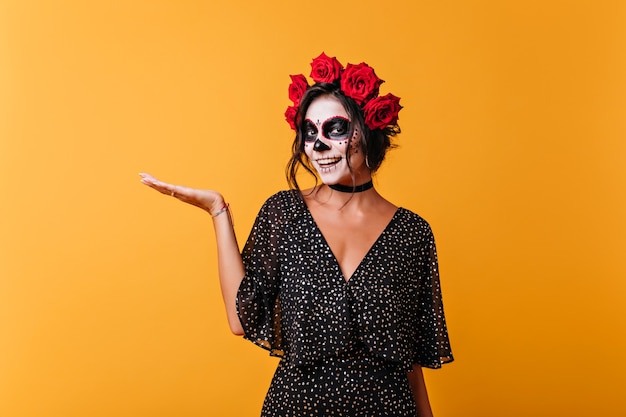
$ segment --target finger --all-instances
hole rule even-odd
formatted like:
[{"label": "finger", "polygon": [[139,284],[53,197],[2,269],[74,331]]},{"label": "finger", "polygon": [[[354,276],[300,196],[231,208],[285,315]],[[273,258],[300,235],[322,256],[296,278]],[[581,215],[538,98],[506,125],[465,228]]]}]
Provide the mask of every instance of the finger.
[{"label": "finger", "polygon": [[164,194],[186,201],[186,200],[191,192],[191,189],[181,186],[162,182],[158,181],[154,188]]},{"label": "finger", "polygon": [[174,189],[174,185],[161,181],[157,180],[156,178],[151,175],[147,173],[139,173],[140,178],[141,177],[140,181],[144,184],[149,186],[163,193],[171,193]]},{"label": "finger", "polygon": [[140,181],[145,184],[149,184],[152,183],[157,182],[157,179],[151,175],[147,173],[139,173],[140,178],[141,177]]},{"label": "finger", "polygon": [[170,196],[175,197],[178,189],[178,187],[172,184],[160,182],[156,184],[154,188],[161,192],[162,193]]},{"label": "finger", "polygon": [[188,187],[177,185],[170,184],[166,184],[166,192],[170,194],[170,196],[175,197],[182,201],[187,202],[195,199],[197,190]]},{"label": "finger", "polygon": [[165,195],[177,198],[180,201],[200,207],[204,209],[204,205],[198,200],[198,190],[183,186],[168,183],[158,180],[149,174],[145,173],[140,173],[141,181],[144,184],[152,188]]},{"label": "finger", "polygon": [[155,190],[163,194],[171,196],[175,196],[178,189],[178,187],[174,185],[158,181],[154,181],[142,180],[141,182],[146,185]]},{"label": "finger", "polygon": [[166,182],[162,181],[161,181],[157,179],[151,175],[146,173],[140,173],[141,180],[140,181],[145,184],[148,185],[154,185],[159,187],[166,186],[170,186],[173,185]]},{"label": "finger", "polygon": [[140,182],[153,188],[155,188],[159,182],[158,180],[149,174],[145,173],[139,173],[140,178],[141,176]]}]

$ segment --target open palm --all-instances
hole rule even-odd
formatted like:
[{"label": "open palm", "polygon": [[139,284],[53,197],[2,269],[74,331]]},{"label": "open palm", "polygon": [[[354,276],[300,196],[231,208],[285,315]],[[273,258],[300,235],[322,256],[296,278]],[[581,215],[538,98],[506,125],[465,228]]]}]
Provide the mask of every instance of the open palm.
[{"label": "open palm", "polygon": [[224,200],[222,195],[216,191],[212,190],[205,190],[176,185],[161,181],[149,174],[145,173],[140,173],[141,181],[144,184],[162,193],[176,198],[183,202],[196,206],[210,213],[217,213],[224,205]]}]

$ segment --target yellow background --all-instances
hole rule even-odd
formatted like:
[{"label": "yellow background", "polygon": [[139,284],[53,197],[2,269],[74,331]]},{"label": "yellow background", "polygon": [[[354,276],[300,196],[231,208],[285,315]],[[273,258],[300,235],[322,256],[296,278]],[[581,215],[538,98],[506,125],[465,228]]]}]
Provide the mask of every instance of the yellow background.
[{"label": "yellow background", "polygon": [[232,205],[240,244],[244,242],[258,208],[267,196],[286,187],[283,173],[293,135],[282,116],[287,104],[288,74],[309,73],[309,61],[323,51],[345,63],[368,62],[386,82],[380,89],[402,97],[400,148],[391,152],[377,178],[378,189],[393,202],[418,212],[430,221],[438,241],[446,309],[456,363],[425,373],[436,416],[626,416],[625,260],[626,1],[413,1],[154,1],[2,0],[0,12],[0,417],[134,416],[258,416],[276,360],[250,343],[229,335],[218,290],[211,220],[207,214],[141,186],[136,173],[146,171],[171,182],[221,190]]}]

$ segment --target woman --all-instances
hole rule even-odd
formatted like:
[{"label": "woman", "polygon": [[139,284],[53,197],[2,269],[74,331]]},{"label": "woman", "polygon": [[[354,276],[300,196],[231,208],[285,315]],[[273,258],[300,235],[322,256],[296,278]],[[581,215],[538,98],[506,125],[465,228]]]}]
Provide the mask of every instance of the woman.
[{"label": "woman", "polygon": [[[230,328],[234,334],[241,335],[281,358],[264,403],[262,416],[432,416],[421,367],[437,368],[453,360],[449,345],[441,297],[434,240],[429,226],[421,217],[384,199],[373,186],[372,175],[379,167],[391,145],[390,138],[398,133],[399,98],[390,94],[379,96],[380,80],[366,63],[344,66],[323,53],[311,63],[314,85],[310,86],[303,75],[292,76],[289,95],[294,105],[287,109],[286,118],[296,133],[287,173],[291,189],[274,194],[263,204],[241,256],[236,241],[228,205],[220,193],[171,185],[142,173],[142,182],[157,190],[208,211],[213,217],[217,240],[220,282]],[[301,191],[295,178],[301,166],[316,178],[316,187]]]}]

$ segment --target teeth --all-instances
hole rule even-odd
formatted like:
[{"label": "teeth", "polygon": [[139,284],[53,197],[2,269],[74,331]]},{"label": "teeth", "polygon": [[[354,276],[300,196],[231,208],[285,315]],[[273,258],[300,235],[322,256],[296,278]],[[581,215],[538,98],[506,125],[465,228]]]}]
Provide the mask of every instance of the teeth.
[{"label": "teeth", "polygon": [[319,159],[317,160],[318,164],[323,165],[333,164],[338,162],[343,158],[326,158],[322,159]]}]

